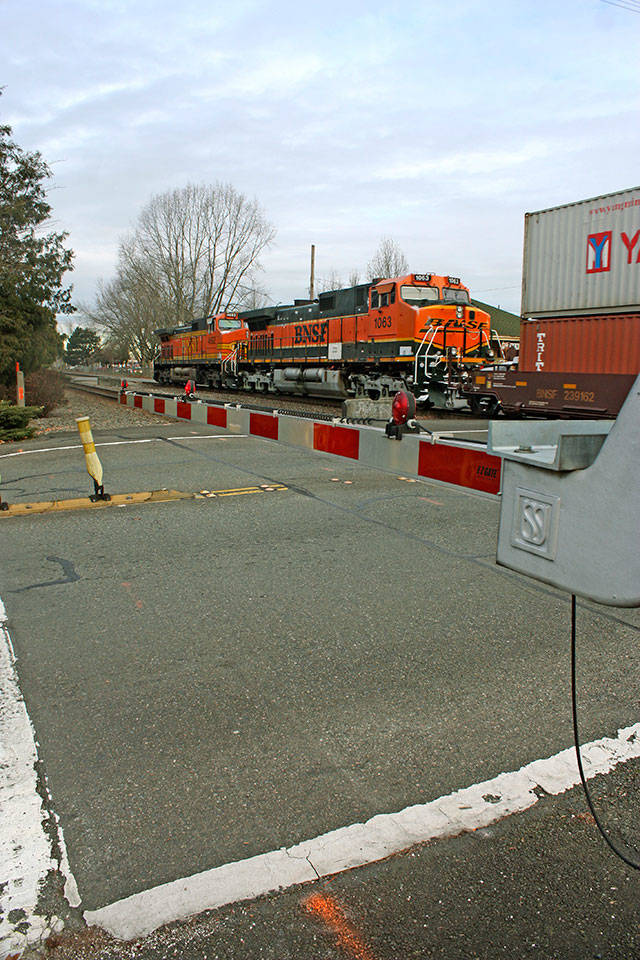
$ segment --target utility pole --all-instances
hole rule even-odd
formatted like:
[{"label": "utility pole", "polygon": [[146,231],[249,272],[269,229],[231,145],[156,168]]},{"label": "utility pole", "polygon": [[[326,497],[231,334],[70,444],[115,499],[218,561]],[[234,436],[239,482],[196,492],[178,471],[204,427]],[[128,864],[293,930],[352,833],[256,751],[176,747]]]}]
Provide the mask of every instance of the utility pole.
[{"label": "utility pole", "polygon": [[315,246],[313,243],[311,246],[310,275],[309,296],[310,301],[315,299]]}]

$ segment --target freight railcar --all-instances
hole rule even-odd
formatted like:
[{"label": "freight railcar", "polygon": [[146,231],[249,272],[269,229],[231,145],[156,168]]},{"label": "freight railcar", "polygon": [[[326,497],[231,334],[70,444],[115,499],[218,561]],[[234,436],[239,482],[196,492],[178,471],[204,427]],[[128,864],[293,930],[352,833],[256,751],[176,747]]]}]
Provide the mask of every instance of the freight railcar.
[{"label": "freight railcar", "polygon": [[472,410],[494,415],[498,412],[510,415],[610,418],[616,417],[640,369],[640,313],[615,314],[554,318],[522,321],[518,364],[481,368],[469,379],[464,391]]},{"label": "freight railcar", "polygon": [[226,313],[194,321],[187,326],[157,331],[161,342],[160,354],[154,366],[154,378],[161,382],[181,382],[189,378],[212,388],[343,398],[351,396],[388,397],[403,389],[412,391],[423,406],[453,407],[467,404],[461,393],[473,370],[493,359],[499,346],[492,336],[489,314],[470,305],[469,291],[457,277],[432,274],[411,274],[403,277],[382,279],[320,294],[316,300],[297,300],[293,304],[272,306],[236,314]]},{"label": "freight railcar", "polygon": [[616,417],[640,368],[640,186],[626,190],[525,215],[520,353],[517,369],[505,369],[503,365],[477,371],[466,386],[465,393],[472,409],[491,413],[595,418]]}]

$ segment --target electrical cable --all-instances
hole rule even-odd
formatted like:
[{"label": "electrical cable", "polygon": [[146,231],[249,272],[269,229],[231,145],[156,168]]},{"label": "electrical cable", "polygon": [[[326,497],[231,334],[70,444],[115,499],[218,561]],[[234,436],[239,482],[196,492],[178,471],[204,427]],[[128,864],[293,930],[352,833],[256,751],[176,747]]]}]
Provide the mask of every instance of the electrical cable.
[{"label": "electrical cable", "polygon": [[576,676],[576,597],[572,593],[571,600],[571,682],[574,741],[579,773],[588,806],[596,824],[605,841],[614,853],[630,867],[636,870],[640,870],[640,862],[615,844],[602,824],[596,812],[588,789],[581,758],[577,713]]},{"label": "electrical cable", "polygon": [[418,433],[422,432],[427,434],[432,437],[434,436],[434,432],[424,426],[414,419],[415,420],[409,421],[412,426]]},{"label": "electrical cable", "polygon": [[[640,13],[640,9],[635,5],[629,6],[625,3],[617,2],[614,0],[601,0],[601,2],[627,10],[633,12]],[[628,1],[631,2],[631,0]]]}]

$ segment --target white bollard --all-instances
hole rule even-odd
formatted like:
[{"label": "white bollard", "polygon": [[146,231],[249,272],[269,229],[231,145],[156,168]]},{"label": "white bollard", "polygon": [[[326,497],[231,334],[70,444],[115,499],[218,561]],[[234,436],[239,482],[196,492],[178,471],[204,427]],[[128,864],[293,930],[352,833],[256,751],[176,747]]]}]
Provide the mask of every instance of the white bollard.
[{"label": "white bollard", "polygon": [[94,494],[89,498],[93,501],[100,500],[109,500],[110,496],[104,493],[103,478],[103,470],[101,462],[97,454],[88,417],[76,418],[76,421],[82,443],[85,456],[87,470],[94,482]]}]

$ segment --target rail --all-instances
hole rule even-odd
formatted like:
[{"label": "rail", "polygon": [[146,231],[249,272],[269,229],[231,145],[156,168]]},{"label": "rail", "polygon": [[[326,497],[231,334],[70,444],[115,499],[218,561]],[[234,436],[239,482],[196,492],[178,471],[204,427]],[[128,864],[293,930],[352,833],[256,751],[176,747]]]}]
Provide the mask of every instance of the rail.
[{"label": "rail", "polygon": [[81,378],[76,380],[68,379],[65,388],[105,397],[111,399],[118,399],[120,392],[120,386],[111,387],[85,382]]},{"label": "rail", "polygon": [[[273,414],[279,414],[330,422],[336,418],[336,412],[328,413],[317,410],[286,409],[279,405],[255,404],[234,398],[230,400],[226,397],[211,398],[211,402],[221,405],[231,406],[254,412]],[[80,377],[73,379],[67,375],[67,382],[66,387],[82,392],[105,397],[116,401],[120,398],[121,392],[120,385],[111,387],[87,382],[91,380],[97,380],[97,377]],[[144,397],[171,399],[178,399],[178,394],[142,389],[138,389],[135,385],[131,385],[126,392]]]},{"label": "rail", "polygon": [[[216,391],[211,394],[207,391],[197,391],[203,402],[252,412],[297,417],[303,419],[330,422],[338,420],[349,423],[352,418],[345,417],[340,402],[314,399],[319,406],[310,409],[305,403],[305,398],[296,398],[293,405],[290,397],[279,397],[279,402],[269,404],[264,402],[252,403],[246,393],[235,391]],[[83,376],[73,377],[66,373],[68,388],[118,401],[121,394],[120,377],[113,386],[88,382],[98,380],[97,376]],[[180,392],[148,389],[153,381],[139,381],[130,384],[127,393],[144,398],[180,399]],[[453,411],[441,409],[417,416],[419,421],[428,417],[449,420]],[[372,418],[364,418],[362,422],[370,422]]]}]

